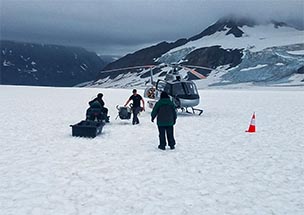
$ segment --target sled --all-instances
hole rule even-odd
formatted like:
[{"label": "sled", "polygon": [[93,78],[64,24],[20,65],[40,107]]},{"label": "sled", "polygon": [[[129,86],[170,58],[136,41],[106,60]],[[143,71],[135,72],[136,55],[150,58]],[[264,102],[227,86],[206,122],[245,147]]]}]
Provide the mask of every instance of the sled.
[{"label": "sled", "polygon": [[70,125],[72,128],[72,136],[83,137],[89,137],[94,138],[99,134],[100,134],[105,123],[102,121],[98,121],[82,120],[82,121],[76,124],[72,125]]}]

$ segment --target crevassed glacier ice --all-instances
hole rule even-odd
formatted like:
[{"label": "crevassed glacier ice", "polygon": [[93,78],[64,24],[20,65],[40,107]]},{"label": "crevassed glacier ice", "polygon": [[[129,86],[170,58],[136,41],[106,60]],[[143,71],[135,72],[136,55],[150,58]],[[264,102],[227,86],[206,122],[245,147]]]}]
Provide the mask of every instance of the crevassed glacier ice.
[{"label": "crevassed glacier ice", "polygon": [[286,78],[290,76],[296,72],[300,67],[304,66],[304,56],[298,54],[294,55],[287,52],[292,51],[304,50],[304,44],[295,44],[297,45],[277,47],[268,48],[258,52],[251,52],[248,50],[244,50],[244,55],[242,61],[238,66],[231,69],[225,74],[222,77],[223,84],[224,83],[230,82],[231,84],[245,82],[269,82],[278,81]]}]

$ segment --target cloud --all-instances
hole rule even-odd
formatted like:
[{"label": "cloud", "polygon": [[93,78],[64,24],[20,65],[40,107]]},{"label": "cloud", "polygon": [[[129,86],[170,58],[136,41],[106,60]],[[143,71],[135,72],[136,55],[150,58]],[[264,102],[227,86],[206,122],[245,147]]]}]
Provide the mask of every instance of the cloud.
[{"label": "cloud", "polygon": [[180,38],[190,37],[200,32],[223,16],[231,14],[242,16],[251,17],[261,22],[265,22],[271,19],[290,22],[300,28],[304,28],[304,4],[302,0],[245,0],[241,1],[223,0],[112,0],[104,0],[100,1],[94,0],[87,1],[83,0],[46,0],[42,1],[32,0],[1,0],[1,38],[25,41],[81,46],[103,54],[124,54],[135,51],[140,48],[162,41],[173,41]]}]

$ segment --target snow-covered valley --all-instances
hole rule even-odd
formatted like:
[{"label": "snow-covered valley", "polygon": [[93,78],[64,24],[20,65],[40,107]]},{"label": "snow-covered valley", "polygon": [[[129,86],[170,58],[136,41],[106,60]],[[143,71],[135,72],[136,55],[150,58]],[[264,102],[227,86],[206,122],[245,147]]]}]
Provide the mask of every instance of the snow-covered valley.
[{"label": "snow-covered valley", "polygon": [[[179,114],[175,128],[176,150],[158,151],[158,133],[156,125],[150,122],[150,110],[141,113],[139,125],[132,126],[130,121],[115,120],[117,113],[115,106],[123,104],[131,94],[131,89],[56,88],[0,86],[0,115],[1,119],[0,140],[0,214],[60,215],[91,214],[119,215],[126,214],[175,214],[278,214],[304,214],[304,143],[303,139],[304,117],[303,107],[304,101],[304,87],[283,88],[217,89],[200,90],[201,102],[199,107],[205,109],[202,116]],[[102,92],[111,117],[111,122],[105,126],[101,135],[93,139],[72,137],[70,125],[83,119],[89,102],[98,92]],[[244,132],[248,127],[251,115],[255,111],[256,115],[257,132],[251,134]]]}]

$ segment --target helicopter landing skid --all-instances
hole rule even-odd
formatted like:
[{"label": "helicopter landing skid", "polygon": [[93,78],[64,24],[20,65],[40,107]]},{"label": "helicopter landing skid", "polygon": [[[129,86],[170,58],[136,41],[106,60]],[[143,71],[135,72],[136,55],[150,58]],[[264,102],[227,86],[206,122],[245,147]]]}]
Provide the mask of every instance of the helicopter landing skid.
[{"label": "helicopter landing skid", "polygon": [[204,112],[203,111],[202,109],[199,109],[191,107],[192,111],[191,113],[188,109],[189,108],[182,108],[182,111],[186,111],[186,113],[192,114],[196,114],[195,110],[196,111],[197,111],[199,116],[200,115]]}]

